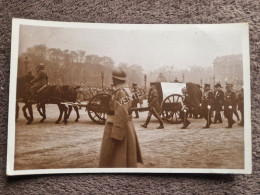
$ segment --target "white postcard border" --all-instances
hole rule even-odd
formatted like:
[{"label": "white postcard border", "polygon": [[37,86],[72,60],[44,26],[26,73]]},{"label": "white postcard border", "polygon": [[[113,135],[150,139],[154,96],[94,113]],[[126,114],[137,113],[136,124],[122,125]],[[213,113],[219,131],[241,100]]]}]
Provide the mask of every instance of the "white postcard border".
[{"label": "white postcard border", "polygon": [[244,169],[223,169],[179,168],[81,168],[59,169],[46,169],[24,170],[14,170],[15,146],[15,114],[16,92],[17,66],[18,60],[19,38],[19,29],[20,25],[31,25],[38,26],[59,27],[78,28],[113,29],[119,29],[158,30],[167,30],[171,29],[178,30],[188,30],[196,28],[201,29],[212,29],[213,25],[211,24],[168,24],[147,24],[143,25],[139,24],[114,24],[86,23],[62,22],[44,21],[21,19],[14,18],[12,22],[12,36],[11,51],[10,74],[9,101],[8,131],[7,160],[7,166],[6,173],[8,176],[19,175],[50,174],[79,173],[211,173],[234,174],[252,174],[252,164],[251,117],[250,69],[249,42],[249,29],[247,23],[221,24],[214,24],[225,31],[228,28],[236,28],[241,29],[242,27],[244,31],[243,38],[243,67],[244,95],[244,107],[244,117],[246,122],[244,128]]}]

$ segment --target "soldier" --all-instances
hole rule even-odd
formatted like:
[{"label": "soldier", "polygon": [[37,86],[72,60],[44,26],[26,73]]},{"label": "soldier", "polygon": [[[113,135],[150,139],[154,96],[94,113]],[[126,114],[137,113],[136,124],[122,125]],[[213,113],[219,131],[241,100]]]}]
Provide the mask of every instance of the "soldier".
[{"label": "soldier", "polygon": [[244,126],[244,97],[243,88],[241,88],[240,92],[239,92],[237,100],[238,104],[238,110],[240,110],[241,116],[241,122],[239,124],[240,126]]},{"label": "soldier", "polygon": [[158,98],[158,92],[156,88],[156,84],[155,83],[151,83],[151,86],[148,97],[148,104],[149,110],[147,119],[145,123],[146,124],[141,125],[142,127],[147,128],[147,126],[149,123],[152,115],[154,115],[158,120],[160,124],[160,126],[156,128],[159,129],[163,129],[164,127],[163,121],[162,120],[160,116],[161,112],[160,104]]},{"label": "soldier", "polygon": [[236,122],[233,119],[233,114],[236,104],[236,96],[235,92],[232,91],[232,85],[230,84],[226,84],[226,89],[227,91],[225,92],[224,101],[224,114],[227,119],[228,119],[228,127],[226,128],[232,128],[232,125]]},{"label": "soldier", "polygon": [[36,74],[37,74],[36,78],[31,81],[31,82],[33,85],[31,88],[31,92],[33,96],[35,96],[37,92],[37,90],[38,90],[48,83],[48,77],[46,72],[45,71],[45,65],[43,63],[39,63],[41,64],[37,65],[36,70]]},{"label": "soldier", "polygon": [[[132,106],[133,108],[137,108],[138,103],[140,103],[140,107],[142,107],[143,101],[142,95],[140,90],[138,88],[136,83],[133,83],[132,97],[133,101],[132,102]],[[139,114],[137,110],[135,110],[135,116],[136,114],[135,118],[139,118]]]},{"label": "soldier", "polygon": [[131,94],[128,86],[126,83],[126,73],[120,68],[115,68],[112,72],[112,77],[115,89],[113,93],[112,98],[109,104],[109,109],[106,122],[102,141],[100,154],[99,167],[106,168],[112,167],[116,168],[125,167],[137,167],[137,162],[142,163],[142,158],[140,149],[134,126],[132,120],[131,111],[131,105],[132,101],[130,97]]},{"label": "soldier", "polygon": [[183,97],[182,101],[183,111],[183,127],[182,125],[181,129],[186,129],[190,123],[190,121],[188,119],[187,115],[187,111],[191,109],[190,102],[190,96],[187,92],[187,90],[185,87],[182,89]]},{"label": "soldier", "polygon": [[[240,121],[240,118],[238,113],[237,110],[238,103],[236,99],[236,102],[234,104],[234,108],[233,112],[235,115],[237,119],[237,121]],[[233,88],[233,84],[229,84],[231,85],[231,90],[234,91]],[[237,97],[237,94],[238,93],[234,92],[236,95]]]},{"label": "soldier", "polygon": [[202,109],[202,113],[203,117],[207,122],[205,127],[202,128],[209,128],[212,122],[211,119],[212,111],[212,107],[214,100],[214,93],[211,91],[210,86],[209,84],[205,84],[204,89],[204,93],[202,99],[202,106],[201,104]]},{"label": "soldier", "polygon": [[216,90],[214,96],[214,105],[215,111],[214,124],[218,123],[216,122],[223,123],[221,115],[222,108],[224,104],[224,93],[221,89],[222,87],[220,83],[217,83],[215,86]]}]

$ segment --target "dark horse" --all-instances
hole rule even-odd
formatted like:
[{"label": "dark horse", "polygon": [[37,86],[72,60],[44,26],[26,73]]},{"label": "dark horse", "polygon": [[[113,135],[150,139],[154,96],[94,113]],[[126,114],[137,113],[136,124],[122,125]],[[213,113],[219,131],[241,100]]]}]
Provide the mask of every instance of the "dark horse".
[{"label": "dark horse", "polygon": [[[28,121],[27,124],[30,124],[33,120],[33,115],[31,103],[29,102],[30,98],[30,88],[32,84],[29,82],[34,78],[30,71],[28,74],[22,77],[19,77],[17,80],[17,85],[16,102],[16,119],[18,118],[19,114],[19,109],[18,102],[22,102],[26,104],[22,108],[24,116],[27,120]],[[29,117],[27,114],[26,109],[28,109],[29,113]]]},{"label": "dark horse", "polygon": [[[79,117],[80,119],[78,108],[77,106],[73,106],[69,105],[68,107],[63,103],[68,102],[72,103],[76,102],[77,96],[77,88],[80,88],[78,87],[72,87],[67,85],[59,86],[53,85],[55,86],[48,86],[40,92],[39,92],[38,96],[39,98],[36,97],[38,104],[37,108],[42,117],[43,115],[46,119],[45,104],[57,104],[59,108],[60,112],[60,114],[58,120],[54,123],[58,124],[60,121],[62,117],[62,116],[64,112],[64,119],[63,121],[66,125],[71,112],[73,107],[76,112],[77,116],[77,117],[74,122],[78,122]],[[44,119],[45,118],[41,119],[44,120]]]},{"label": "dark horse", "polygon": [[[69,117],[67,113],[68,108],[63,104],[62,103],[62,102],[71,101],[75,102],[76,101],[77,93],[76,89],[66,86],[48,85],[35,96],[33,97],[30,89],[32,85],[30,81],[34,78],[31,74],[32,73],[28,73],[28,74],[24,76],[17,79],[17,91],[16,114],[16,119],[18,118],[18,114],[19,110],[18,102],[22,102],[25,103],[22,110],[24,115],[27,120],[27,124],[31,124],[33,120],[32,104],[37,104],[37,110],[42,117],[43,118],[39,121],[43,123],[46,118],[46,113],[45,104],[57,104],[59,108],[60,112],[59,118],[56,122],[57,125],[60,121],[62,117],[62,116],[64,112],[64,118],[63,122],[66,124]],[[79,116],[78,109],[79,108],[75,107],[74,108],[77,114],[77,117],[75,121],[78,121]],[[29,116],[27,115],[26,110],[27,108],[29,112]],[[72,108],[69,107],[69,115],[72,109]]]}]

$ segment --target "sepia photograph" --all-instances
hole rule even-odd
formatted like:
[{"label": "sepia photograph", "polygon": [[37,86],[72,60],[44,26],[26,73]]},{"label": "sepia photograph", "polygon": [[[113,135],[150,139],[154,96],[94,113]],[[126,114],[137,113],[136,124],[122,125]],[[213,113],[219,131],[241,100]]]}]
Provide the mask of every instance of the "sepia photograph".
[{"label": "sepia photograph", "polygon": [[249,43],[248,23],[220,24],[115,24],[59,22],[13,19],[12,32],[9,103],[8,130],[7,175],[51,174],[56,173],[213,173],[250,174],[252,170],[251,147],[251,117],[250,88]]}]

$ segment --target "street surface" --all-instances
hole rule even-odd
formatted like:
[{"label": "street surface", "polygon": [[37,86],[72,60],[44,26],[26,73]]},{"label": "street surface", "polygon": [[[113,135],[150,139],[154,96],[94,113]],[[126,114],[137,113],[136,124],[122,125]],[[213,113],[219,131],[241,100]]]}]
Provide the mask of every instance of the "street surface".
[{"label": "street surface", "polygon": [[[165,124],[165,129],[156,130],[156,128],[159,124],[154,117],[146,129],[139,126],[146,121],[147,112],[142,112],[139,119],[133,119],[142,152],[144,164],[138,164],[138,167],[147,168],[209,168],[244,169],[244,128],[234,124],[233,129],[226,129],[227,123],[226,119],[223,124],[212,124],[210,129],[201,129],[206,123],[204,119],[190,119],[191,123],[188,129],[179,129],[183,124]],[[21,110],[22,106],[20,103],[20,110],[19,117],[16,123],[15,146],[15,170],[38,169],[71,168],[96,168],[98,165],[99,154],[103,133],[104,125],[99,125],[92,122],[83,108],[80,110],[80,118],[78,123],[74,122],[76,115],[73,109],[68,124],[54,124],[58,117],[59,111],[57,105],[46,105],[47,120],[43,123],[39,123],[41,117],[33,106],[34,116],[34,122],[30,125],[25,125],[26,121]]]}]

